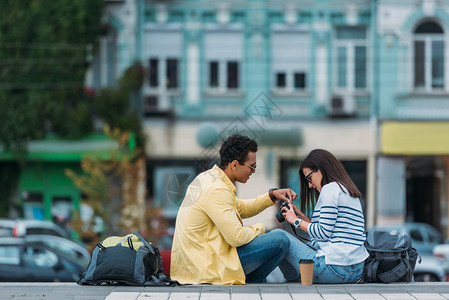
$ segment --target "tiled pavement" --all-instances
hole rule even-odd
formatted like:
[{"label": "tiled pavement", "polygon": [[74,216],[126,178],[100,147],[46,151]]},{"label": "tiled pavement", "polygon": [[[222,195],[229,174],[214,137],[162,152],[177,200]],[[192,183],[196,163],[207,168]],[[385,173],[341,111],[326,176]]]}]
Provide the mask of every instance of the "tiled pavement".
[{"label": "tiled pavement", "polygon": [[288,299],[317,300],[328,299],[332,300],[351,299],[369,300],[386,299],[396,300],[409,299],[449,299],[449,283],[374,284],[330,285],[324,285],[302,286],[295,283],[283,284],[251,284],[243,286],[224,286],[199,285],[171,287],[145,287],[123,286],[80,286],[74,283],[0,283],[0,300],[6,299],[33,300],[41,299],[46,300],[104,300],[174,300],[189,299],[224,300],[281,300]]}]

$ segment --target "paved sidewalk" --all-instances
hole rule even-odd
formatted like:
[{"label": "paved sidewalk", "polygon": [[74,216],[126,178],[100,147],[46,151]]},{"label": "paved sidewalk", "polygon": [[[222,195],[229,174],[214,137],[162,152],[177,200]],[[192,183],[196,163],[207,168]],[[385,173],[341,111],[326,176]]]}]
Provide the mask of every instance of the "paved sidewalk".
[{"label": "paved sidewalk", "polygon": [[151,299],[162,300],[200,299],[211,300],[271,300],[298,299],[309,300],[328,299],[332,300],[351,299],[369,300],[386,299],[396,300],[409,299],[449,299],[449,283],[378,284],[325,285],[302,286],[295,283],[283,284],[251,284],[243,286],[220,286],[202,285],[170,287],[143,287],[121,286],[80,286],[75,283],[0,283],[0,300],[9,299],[27,300],[31,299],[54,300],[68,300],[72,299],[81,300],[147,300]]}]

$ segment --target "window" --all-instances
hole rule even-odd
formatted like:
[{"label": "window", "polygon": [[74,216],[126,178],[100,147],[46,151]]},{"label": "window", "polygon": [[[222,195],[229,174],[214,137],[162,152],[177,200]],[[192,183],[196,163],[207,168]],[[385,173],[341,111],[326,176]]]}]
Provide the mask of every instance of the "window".
[{"label": "window", "polygon": [[305,89],[306,85],[306,74],[304,73],[294,73],[294,88],[297,89]]},{"label": "window", "polygon": [[31,192],[23,191],[22,194],[23,203],[24,217],[27,219],[32,219],[43,220],[44,218],[44,207],[43,194],[39,192]]},{"label": "window", "polygon": [[47,250],[29,246],[24,249],[23,255],[24,259],[25,267],[32,268],[53,268],[58,262],[58,258],[56,254]]},{"label": "window", "polygon": [[[165,75],[164,80],[166,89],[174,89],[178,88],[178,59],[166,59],[165,61],[161,61],[161,65],[165,65]],[[149,61],[148,73],[149,81],[149,85],[151,88],[155,88],[159,87],[160,70],[159,66],[160,60],[152,57]]]},{"label": "window", "polygon": [[[226,77],[226,88],[229,90],[235,90],[239,88],[239,62],[233,61],[217,62],[219,61],[210,61],[209,64],[209,74],[208,83],[209,81],[208,89],[223,89],[223,83],[221,78]],[[220,69],[226,70],[226,74],[220,74]]]},{"label": "window", "polygon": [[228,62],[227,65],[227,88],[230,89],[237,89],[239,80],[238,79],[238,62],[232,61],[234,62]]},{"label": "window", "polygon": [[17,265],[21,264],[20,263],[20,252],[19,247],[15,246],[9,246],[3,245],[5,246],[0,246],[0,264]]},{"label": "window", "polygon": [[145,87],[147,94],[162,93],[168,90],[177,90],[180,86],[180,76],[181,72],[180,67],[180,58],[182,54],[182,36],[180,32],[177,28],[161,28],[157,27],[152,29],[145,33],[144,42],[145,40],[144,50],[143,54],[147,63],[146,67],[147,69],[148,80]]},{"label": "window", "polygon": [[159,70],[158,66],[159,64],[159,60],[154,58],[153,58],[149,60],[149,67],[148,74],[150,87],[158,87],[159,85],[159,79],[158,81],[159,75],[158,77]]},{"label": "window", "polygon": [[412,229],[414,230],[410,230],[410,237],[413,241],[422,242],[424,241],[424,239],[421,232],[418,230]]},{"label": "window", "polygon": [[154,171],[155,178],[154,203],[157,206],[162,208],[166,217],[175,218],[178,210],[186,194],[187,188],[196,175],[194,167],[188,166],[169,167],[157,166]]},{"label": "window", "polygon": [[209,77],[205,79],[205,88],[209,91],[225,93],[239,90],[241,87],[240,76],[241,78],[241,62],[243,55],[243,36],[240,28],[236,26],[224,29],[210,25],[206,29],[204,41],[205,65],[204,73]]},{"label": "window", "polygon": [[219,85],[219,65],[218,61],[213,61],[209,63],[209,87],[213,88],[217,88]]},{"label": "window", "polygon": [[272,84],[275,91],[285,93],[290,93],[298,91],[303,91],[307,89],[307,73],[309,69],[310,53],[309,55],[310,41],[309,33],[305,29],[299,26],[293,28],[282,24],[273,24],[272,28],[271,48],[272,56],[271,64],[272,66]]},{"label": "window", "polygon": [[444,36],[444,32],[441,26],[432,21],[428,21],[419,25],[414,32],[414,88],[430,91],[444,88],[445,84],[444,83],[445,79],[444,70],[445,59],[444,55],[445,49]]},{"label": "window", "polygon": [[94,55],[92,63],[92,86],[97,90],[103,87],[116,85],[117,71],[118,64],[117,33],[113,27],[109,26],[105,26],[102,31],[103,33],[100,39],[100,47],[98,52]]},{"label": "window", "polygon": [[167,59],[166,67],[166,76],[167,80],[166,85],[167,89],[171,89],[178,88],[178,60],[176,59]]},{"label": "window", "polygon": [[282,73],[277,73],[276,76],[276,87],[279,88],[285,88],[286,86],[286,75],[283,71]]},{"label": "window", "polygon": [[339,27],[336,31],[336,78],[335,83],[337,89],[342,90],[363,90],[367,89],[367,54],[366,27]]}]

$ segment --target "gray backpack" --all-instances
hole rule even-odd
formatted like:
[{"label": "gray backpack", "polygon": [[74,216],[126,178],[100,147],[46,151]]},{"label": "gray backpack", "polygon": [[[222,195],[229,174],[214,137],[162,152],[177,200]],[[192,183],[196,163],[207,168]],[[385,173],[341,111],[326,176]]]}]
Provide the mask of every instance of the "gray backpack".
[{"label": "gray backpack", "polygon": [[413,281],[413,274],[418,256],[418,252],[413,248],[411,239],[406,234],[397,234],[393,235],[387,232],[379,231],[367,232],[366,237],[365,246],[370,256],[365,260],[364,273],[364,281],[368,283],[378,282],[382,283],[401,282],[409,282]]},{"label": "gray backpack", "polygon": [[93,250],[91,260],[86,271],[81,274],[78,284],[83,285],[117,284],[136,285],[146,286],[151,285],[172,286],[178,284],[162,273],[162,260],[158,248],[136,232],[125,236],[112,236],[105,239]]}]

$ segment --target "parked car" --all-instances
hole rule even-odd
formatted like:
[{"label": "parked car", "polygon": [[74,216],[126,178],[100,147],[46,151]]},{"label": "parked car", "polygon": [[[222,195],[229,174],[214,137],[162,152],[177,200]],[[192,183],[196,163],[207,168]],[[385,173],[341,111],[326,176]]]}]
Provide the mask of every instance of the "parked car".
[{"label": "parked car", "polygon": [[78,274],[86,268],[77,261],[65,254],[49,247],[28,242],[22,238],[0,238],[0,281],[17,282],[47,282],[60,281],[69,282],[78,280]]},{"label": "parked car", "polygon": [[449,244],[445,243],[447,244],[443,244],[437,245],[433,248],[433,254],[434,256],[443,258],[449,260]]},{"label": "parked car", "polygon": [[414,274],[414,278],[416,282],[437,282],[439,281],[444,282],[449,281],[449,261],[441,258],[426,254],[421,255],[421,263],[419,263],[420,258],[419,257],[415,267]]},{"label": "parked car", "polygon": [[23,237],[27,242],[32,243],[38,245],[43,245],[59,251],[78,261],[85,267],[88,265],[91,257],[90,253],[86,250],[84,246],[78,243],[68,239],[57,236],[47,235],[28,235]]},{"label": "parked car", "polygon": [[62,237],[67,239],[71,238],[70,234],[65,230],[52,222],[48,221],[25,219],[12,220],[8,219],[0,219],[0,236],[13,237],[19,237],[27,235],[52,235]]},{"label": "parked car", "polygon": [[369,229],[370,230],[378,230],[390,232],[392,234],[396,234],[398,233],[407,235],[411,238],[413,247],[417,250],[420,255],[428,254],[432,256],[434,247],[445,242],[442,236],[436,229],[429,225],[424,223],[406,223],[404,224],[396,225],[380,226],[376,226]]}]

